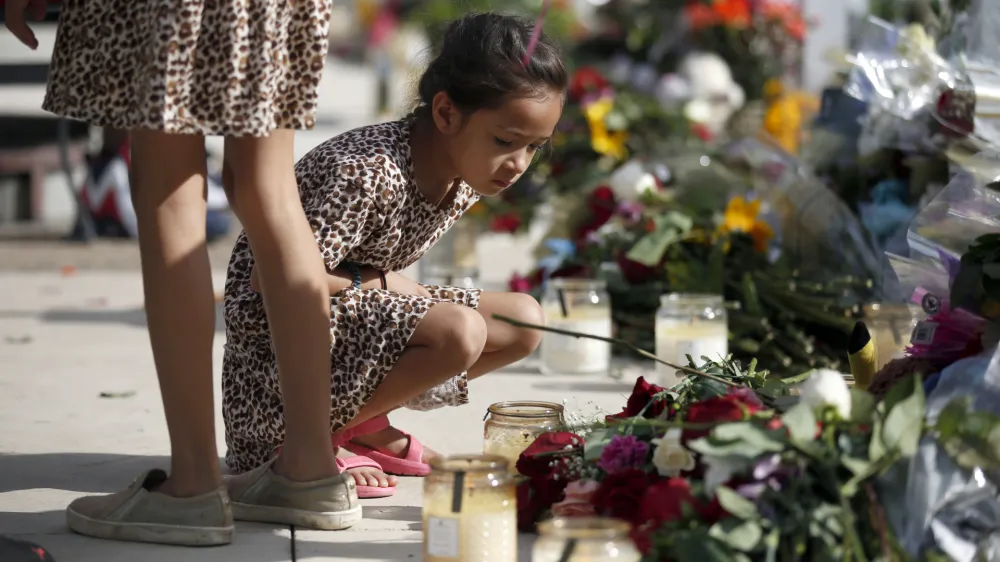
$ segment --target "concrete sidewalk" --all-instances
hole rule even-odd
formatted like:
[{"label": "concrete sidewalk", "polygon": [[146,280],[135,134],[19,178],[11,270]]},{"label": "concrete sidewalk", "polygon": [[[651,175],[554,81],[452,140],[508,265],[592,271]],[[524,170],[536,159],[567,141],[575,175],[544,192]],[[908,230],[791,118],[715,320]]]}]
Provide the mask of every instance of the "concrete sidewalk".
[{"label": "concrete sidewalk", "polygon": [[[137,271],[82,271],[73,275],[37,271],[0,274],[0,466],[0,533],[35,541],[53,553],[57,561],[206,561],[281,562],[293,560],[328,561],[396,561],[421,559],[421,479],[403,478],[395,497],[365,501],[364,522],[347,532],[317,532],[254,524],[238,524],[238,540],[232,546],[209,549],[190,549],[98,541],[68,533],[62,512],[67,503],[80,495],[118,491],[148,467],[167,467],[169,449],[142,309],[141,277]],[[515,399],[566,401],[569,408],[588,414],[620,410],[632,384],[601,377],[542,377],[530,364],[490,375],[472,384],[472,404],[428,413],[402,411],[391,416],[394,424],[418,436],[425,445],[447,454],[481,452],[483,415],[491,402]],[[216,342],[216,375],[220,372],[224,335],[220,316]],[[529,561],[530,537],[521,537],[521,561]],[[217,419],[220,455],[224,450],[221,414]],[[215,286],[221,290],[223,274],[219,272]]]}]

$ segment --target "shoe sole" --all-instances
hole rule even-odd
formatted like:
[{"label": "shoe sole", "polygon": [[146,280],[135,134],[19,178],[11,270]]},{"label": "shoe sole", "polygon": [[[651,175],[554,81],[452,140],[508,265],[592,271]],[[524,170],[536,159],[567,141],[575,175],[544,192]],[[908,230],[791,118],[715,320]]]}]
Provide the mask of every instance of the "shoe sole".
[{"label": "shoe sole", "polygon": [[291,508],[286,508],[248,504],[233,501],[231,505],[233,515],[235,520],[268,523],[277,523],[318,530],[341,530],[349,528],[362,519],[362,509],[360,505],[345,511],[331,512],[320,512]]},{"label": "shoe sole", "polygon": [[112,522],[94,519],[68,509],[67,514],[67,522],[70,529],[79,534],[96,538],[119,541],[139,542],[186,546],[220,546],[232,543],[236,528],[232,525],[224,527],[200,527],[150,523]]}]

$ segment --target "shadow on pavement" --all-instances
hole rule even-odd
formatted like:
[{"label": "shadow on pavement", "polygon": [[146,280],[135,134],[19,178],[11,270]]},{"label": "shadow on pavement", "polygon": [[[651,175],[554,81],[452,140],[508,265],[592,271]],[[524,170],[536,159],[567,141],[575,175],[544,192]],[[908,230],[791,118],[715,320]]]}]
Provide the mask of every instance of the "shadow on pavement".
[{"label": "shadow on pavement", "polygon": [[[106,323],[123,324],[143,329],[147,328],[147,321],[145,311],[142,307],[132,309],[53,309],[37,314],[32,312],[12,311],[0,311],[0,319],[25,318],[36,317],[45,322],[58,323]],[[215,328],[217,332],[225,332],[225,325],[222,303],[217,303],[215,316],[216,324]]]}]

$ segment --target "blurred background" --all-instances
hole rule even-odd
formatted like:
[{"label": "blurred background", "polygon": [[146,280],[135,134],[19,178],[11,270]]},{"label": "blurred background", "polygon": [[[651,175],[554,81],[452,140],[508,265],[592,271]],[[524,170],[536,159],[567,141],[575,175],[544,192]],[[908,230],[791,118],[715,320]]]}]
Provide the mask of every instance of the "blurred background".
[{"label": "blurred background", "polygon": [[[408,273],[427,283],[464,284],[529,292],[543,299],[549,280],[565,277],[595,281],[609,294],[615,335],[652,351],[654,316],[664,294],[697,291],[722,295],[729,310],[729,348],[739,356],[758,357],[788,370],[839,365],[843,339],[857,317],[884,326],[900,350],[913,320],[884,252],[906,254],[906,232],[915,213],[947,183],[954,165],[942,145],[925,142],[936,134],[912,112],[887,111],[885,100],[913,85],[898,80],[884,88],[864,70],[865,54],[899,51],[904,43],[928,55],[964,49],[974,35],[990,36],[970,15],[970,1],[924,0],[551,0],[543,29],[562,43],[573,76],[566,109],[551,151],[502,196],[479,202],[440,244]],[[6,31],[0,32],[0,270],[138,270],[134,215],[129,202],[127,133],[56,118],[41,111],[48,61],[58,27],[58,3],[53,3],[46,21],[35,26],[41,47],[35,52],[23,47]],[[411,108],[413,85],[438,46],[446,23],[468,11],[501,10],[537,19],[544,0],[336,0],[316,129],[297,134],[298,157],[326,139],[361,125],[402,117]],[[240,226],[231,215],[218,178],[222,139],[208,139],[208,218],[214,268],[223,272]]]}]

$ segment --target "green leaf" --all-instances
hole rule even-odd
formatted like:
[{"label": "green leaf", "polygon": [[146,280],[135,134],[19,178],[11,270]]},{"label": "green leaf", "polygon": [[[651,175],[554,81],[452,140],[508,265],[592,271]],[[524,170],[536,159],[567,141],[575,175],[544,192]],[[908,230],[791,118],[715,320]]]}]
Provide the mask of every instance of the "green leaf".
[{"label": "green leaf", "polygon": [[735,422],[720,425],[713,428],[709,438],[695,440],[689,444],[689,448],[701,453],[716,456],[735,456],[752,458],[768,452],[779,452],[785,449],[781,442],[770,437],[766,431],[750,422]]},{"label": "green leaf", "polygon": [[803,403],[799,403],[793,407],[780,417],[788,431],[790,439],[795,443],[808,443],[815,440],[817,425],[816,419],[811,407],[807,404]]},{"label": "green leaf", "polygon": [[910,391],[909,396],[898,401],[888,412],[881,434],[881,439],[887,449],[897,451],[904,456],[909,457],[915,454],[923,432],[925,412],[925,398],[921,381],[918,377],[914,376],[897,384],[897,387],[909,387]]},{"label": "green leaf", "polygon": [[886,456],[888,452],[882,441],[881,436],[883,425],[882,417],[878,415],[874,416],[872,437],[869,443],[869,457],[872,462],[876,462],[879,461]]},{"label": "green leaf", "polygon": [[715,491],[717,499],[719,500],[720,506],[733,516],[742,519],[756,519],[759,515],[756,506],[733,490],[725,486],[720,486]]},{"label": "green leaf", "polygon": [[840,459],[842,464],[854,475],[866,474],[870,471],[872,464],[869,460],[865,459],[855,458],[845,456]]},{"label": "green leaf", "polygon": [[851,394],[852,404],[850,420],[852,422],[862,424],[871,424],[874,415],[876,403],[874,396],[868,392],[852,389]]},{"label": "green leaf", "polygon": [[700,529],[696,530],[680,530],[672,534],[671,538],[673,559],[682,560],[696,560],[700,562],[737,562],[741,560],[737,555],[728,545],[710,536],[707,530]]},{"label": "green leaf", "polygon": [[678,241],[682,238],[682,234],[675,229],[658,229],[643,236],[628,252],[626,257],[631,260],[649,267],[654,267],[659,264],[664,254],[670,246]]},{"label": "green leaf", "polygon": [[592,462],[598,460],[604,448],[610,441],[612,437],[618,433],[615,429],[605,428],[601,428],[595,430],[588,435],[584,447],[584,460]]},{"label": "green leaf", "polygon": [[732,518],[728,518],[717,523],[710,528],[709,535],[742,552],[750,552],[758,546],[763,536],[763,529],[757,521],[751,520],[740,520]]}]

